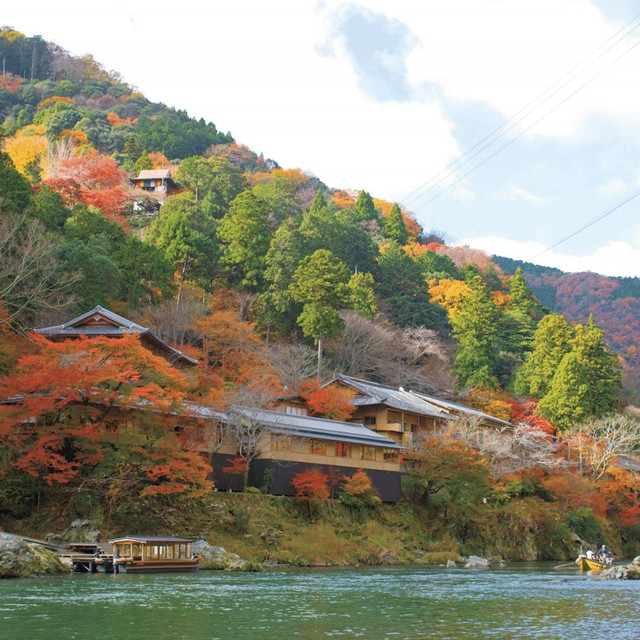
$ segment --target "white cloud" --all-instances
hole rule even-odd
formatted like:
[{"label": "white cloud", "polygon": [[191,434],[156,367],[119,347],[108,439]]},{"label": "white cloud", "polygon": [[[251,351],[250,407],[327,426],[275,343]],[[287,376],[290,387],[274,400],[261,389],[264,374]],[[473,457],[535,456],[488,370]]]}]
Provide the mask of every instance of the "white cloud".
[{"label": "white cloud", "polygon": [[621,179],[613,179],[603,184],[599,187],[597,191],[598,195],[605,196],[621,195],[627,191],[627,185],[625,181]]},{"label": "white cloud", "polygon": [[512,185],[502,191],[500,195],[501,198],[511,202],[522,201],[538,205],[543,205],[547,203],[547,199],[543,197],[533,194],[520,187]]},{"label": "white cloud", "polygon": [[521,242],[498,236],[483,236],[464,239],[457,243],[462,246],[468,246],[485,251],[488,255],[499,255],[551,267],[555,267],[567,272],[583,272],[588,271],[610,276],[621,276],[632,277],[637,276],[637,266],[640,262],[640,233],[636,232],[628,241],[609,241],[588,254],[578,256],[553,250],[542,253],[546,249],[545,245],[530,241]]}]

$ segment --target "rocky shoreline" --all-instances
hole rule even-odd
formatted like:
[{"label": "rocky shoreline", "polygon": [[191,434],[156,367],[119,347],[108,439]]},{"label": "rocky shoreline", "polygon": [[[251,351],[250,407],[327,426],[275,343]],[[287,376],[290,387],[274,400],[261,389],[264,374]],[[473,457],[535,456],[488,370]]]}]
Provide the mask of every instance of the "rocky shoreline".
[{"label": "rocky shoreline", "polygon": [[640,556],[638,556],[628,565],[615,566],[604,570],[600,575],[601,579],[614,580],[640,580]]}]

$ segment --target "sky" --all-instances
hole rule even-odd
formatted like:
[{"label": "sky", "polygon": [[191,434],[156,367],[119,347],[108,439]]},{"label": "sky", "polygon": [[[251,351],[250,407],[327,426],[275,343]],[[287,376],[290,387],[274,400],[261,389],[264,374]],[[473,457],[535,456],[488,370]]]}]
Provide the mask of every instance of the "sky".
[{"label": "sky", "polygon": [[242,144],[277,161],[284,168],[301,168],[333,188],[368,191],[372,196],[403,204],[427,231],[437,231],[451,244],[466,245],[496,254],[573,271],[593,271],[607,275],[640,276],[640,195],[640,88],[640,6],[631,0],[368,0],[358,2],[301,0],[149,1],[97,3],[84,0],[25,0],[4,5],[0,20],[28,36],[39,35],[76,55],[90,54],[107,69],[116,71],[152,101],[161,102],[212,122]]}]

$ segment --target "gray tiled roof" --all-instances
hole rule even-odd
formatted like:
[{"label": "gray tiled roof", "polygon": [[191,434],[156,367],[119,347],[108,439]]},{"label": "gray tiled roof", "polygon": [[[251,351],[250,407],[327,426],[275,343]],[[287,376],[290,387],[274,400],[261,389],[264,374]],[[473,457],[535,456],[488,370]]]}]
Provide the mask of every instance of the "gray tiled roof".
[{"label": "gray tiled roof", "polygon": [[419,392],[412,392],[414,395],[440,406],[455,413],[457,412],[480,418],[486,421],[489,421],[501,424],[505,426],[513,427],[514,425],[509,422],[486,413],[474,408],[435,397]]},{"label": "gray tiled roof", "polygon": [[343,422],[307,416],[296,415],[245,407],[234,407],[228,412],[221,412],[188,402],[186,411],[195,417],[217,419],[223,422],[233,420],[233,414],[237,414],[246,418],[262,424],[270,431],[283,434],[311,438],[337,441],[388,448],[401,449],[401,445],[357,423]]},{"label": "gray tiled roof", "polygon": [[[168,351],[177,359],[193,364],[197,364],[197,360],[193,359],[182,352],[168,345],[162,341],[147,327],[142,326],[99,305],[93,309],[62,324],[53,326],[35,329],[36,332],[44,336],[61,338],[85,336],[108,336],[113,337],[122,336],[126,334],[139,333],[145,336],[157,346]],[[90,325],[82,324],[96,314],[115,324]]]},{"label": "gray tiled roof", "polygon": [[329,384],[338,381],[356,390],[360,394],[350,401],[356,406],[365,406],[383,404],[394,409],[446,420],[451,419],[450,415],[445,411],[413,393],[400,388],[389,387],[381,384],[343,375],[337,375]]}]

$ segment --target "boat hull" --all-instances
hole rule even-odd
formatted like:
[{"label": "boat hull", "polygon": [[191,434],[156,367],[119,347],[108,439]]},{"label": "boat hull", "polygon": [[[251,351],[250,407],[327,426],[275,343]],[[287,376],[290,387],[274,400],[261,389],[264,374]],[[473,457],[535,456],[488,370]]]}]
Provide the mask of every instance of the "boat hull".
[{"label": "boat hull", "polygon": [[600,571],[608,567],[607,563],[602,562],[590,559],[585,556],[581,556],[575,561],[581,571]]},{"label": "boat hull", "polygon": [[199,559],[189,559],[172,561],[160,560],[116,562],[115,565],[117,573],[149,573],[194,572],[199,570]]}]

